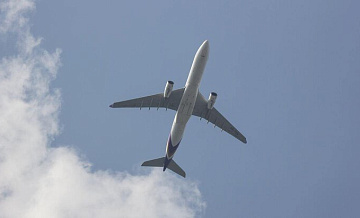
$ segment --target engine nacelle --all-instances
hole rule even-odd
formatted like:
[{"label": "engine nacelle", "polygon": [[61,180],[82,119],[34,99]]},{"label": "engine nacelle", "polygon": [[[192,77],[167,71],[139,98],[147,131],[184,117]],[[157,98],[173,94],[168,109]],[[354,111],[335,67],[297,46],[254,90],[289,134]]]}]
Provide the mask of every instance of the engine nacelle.
[{"label": "engine nacelle", "polygon": [[167,81],[164,92],[164,98],[168,98],[170,95],[172,91],[174,83],[173,81]]},{"label": "engine nacelle", "polygon": [[217,93],[213,92],[211,92],[207,103],[207,107],[208,109],[212,109],[213,108],[217,97]]}]

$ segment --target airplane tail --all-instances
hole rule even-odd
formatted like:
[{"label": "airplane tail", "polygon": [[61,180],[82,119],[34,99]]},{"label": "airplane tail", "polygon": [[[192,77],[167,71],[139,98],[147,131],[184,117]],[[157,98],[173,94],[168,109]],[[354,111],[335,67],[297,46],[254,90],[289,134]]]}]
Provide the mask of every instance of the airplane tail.
[{"label": "airplane tail", "polygon": [[[163,167],[164,165],[165,157],[161,157],[163,158],[152,159],[154,160],[145,161],[141,166],[158,167]],[[179,175],[184,177],[185,179],[186,174],[184,170],[182,170],[180,166],[177,165],[175,161],[171,159],[169,164],[168,164],[167,168],[171,170]]]}]

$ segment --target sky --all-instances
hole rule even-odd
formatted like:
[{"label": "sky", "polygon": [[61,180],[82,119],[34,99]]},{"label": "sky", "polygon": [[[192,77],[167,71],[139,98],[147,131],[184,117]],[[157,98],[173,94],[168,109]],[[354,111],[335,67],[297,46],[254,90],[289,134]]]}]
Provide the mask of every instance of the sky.
[{"label": "sky", "polygon": [[[0,4],[0,155],[0,217],[181,217],[359,217],[360,185],[359,159],[360,123],[360,17],[358,10],[360,3],[356,1],[248,1],[68,1],[3,0]],[[188,173],[185,179],[169,171],[139,167],[143,161],[161,157],[165,154],[165,146],[175,112],[162,110],[112,109],[107,106],[114,102],[163,92],[167,79],[175,82],[174,88],[183,88],[197,48],[207,39],[210,44],[210,54],[199,90],[207,97],[211,91],[219,93],[215,107],[246,136],[248,143],[244,144],[195,116],[190,119],[180,146],[173,159]]]}]

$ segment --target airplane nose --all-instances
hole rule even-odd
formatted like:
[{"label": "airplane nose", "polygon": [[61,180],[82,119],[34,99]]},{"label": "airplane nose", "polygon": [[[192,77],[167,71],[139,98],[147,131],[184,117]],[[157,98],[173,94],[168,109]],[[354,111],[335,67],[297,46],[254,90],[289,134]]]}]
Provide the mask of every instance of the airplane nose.
[{"label": "airplane nose", "polygon": [[209,50],[209,44],[208,40],[205,40],[202,44],[200,48],[201,52],[201,54],[203,57],[208,56]]},{"label": "airplane nose", "polygon": [[202,47],[201,45],[202,49],[207,51],[209,47],[209,43],[208,40],[205,40],[202,45]]}]

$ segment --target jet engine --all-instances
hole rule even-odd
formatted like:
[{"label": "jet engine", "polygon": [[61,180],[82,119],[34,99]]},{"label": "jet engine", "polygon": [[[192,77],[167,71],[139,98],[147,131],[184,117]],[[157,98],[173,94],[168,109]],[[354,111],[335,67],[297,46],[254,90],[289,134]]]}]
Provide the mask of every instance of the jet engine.
[{"label": "jet engine", "polygon": [[213,108],[217,97],[217,93],[213,92],[211,92],[209,98],[207,102],[207,107],[208,109],[212,109]]},{"label": "jet engine", "polygon": [[167,81],[164,92],[164,98],[168,98],[170,95],[172,91],[174,83],[173,81]]}]

